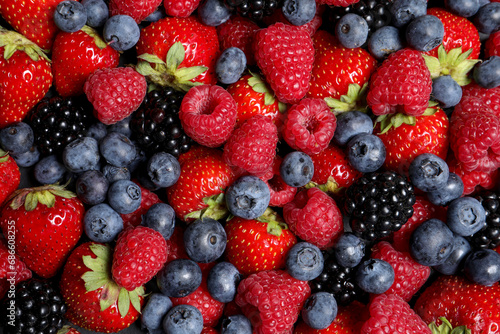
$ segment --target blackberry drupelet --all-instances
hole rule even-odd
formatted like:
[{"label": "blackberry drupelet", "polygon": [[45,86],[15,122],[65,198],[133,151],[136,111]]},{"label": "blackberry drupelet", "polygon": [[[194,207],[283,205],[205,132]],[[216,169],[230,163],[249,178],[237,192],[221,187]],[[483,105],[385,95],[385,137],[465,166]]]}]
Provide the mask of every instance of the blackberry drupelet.
[{"label": "blackberry drupelet", "polygon": [[29,115],[27,121],[33,129],[35,136],[35,142],[42,156],[47,156],[53,154],[59,155],[67,144],[76,139],[84,136],[88,128],[94,120],[92,115],[93,111],[93,107],[84,96],[63,98],[59,96],[42,99],[32,110]]},{"label": "blackberry drupelet", "polygon": [[265,17],[270,16],[281,6],[281,0],[224,0],[225,5],[232,10],[236,9],[239,15],[250,18],[256,20],[261,20]]},{"label": "blackberry drupelet", "polygon": [[350,224],[354,233],[360,237],[367,240],[374,240],[383,238],[400,229],[413,214],[413,205],[415,201],[414,189],[411,183],[402,176],[392,171],[367,173],[347,189],[346,194],[345,208],[346,212],[350,217]]},{"label": "blackberry drupelet", "polygon": [[130,125],[134,138],[142,149],[149,155],[159,151],[164,151],[177,157],[182,153],[187,152],[193,142],[184,132],[179,119],[179,110],[184,94],[169,87],[158,90],[153,90],[147,94],[138,110],[133,114]]},{"label": "blackberry drupelet", "polygon": [[490,191],[483,194],[481,194],[475,197],[482,205],[486,212],[486,225],[481,230],[477,232],[468,239],[473,248],[490,248],[492,249],[500,245],[500,195]]}]

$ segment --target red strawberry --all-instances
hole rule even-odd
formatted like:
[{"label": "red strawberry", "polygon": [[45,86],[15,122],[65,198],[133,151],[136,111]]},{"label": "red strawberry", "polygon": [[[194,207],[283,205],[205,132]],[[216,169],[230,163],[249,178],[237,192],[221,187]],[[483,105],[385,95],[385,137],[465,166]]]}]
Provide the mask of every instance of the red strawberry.
[{"label": "red strawberry", "polygon": [[497,185],[500,180],[499,168],[489,172],[483,172],[475,170],[470,171],[465,168],[463,164],[456,159],[453,154],[449,154],[447,161],[448,166],[450,171],[458,175],[462,180],[464,184],[464,189],[463,196],[473,194],[482,190],[494,189]]},{"label": "red strawberry", "polygon": [[154,12],[162,2],[162,0],[110,0],[109,5],[110,16],[119,15],[127,15],[133,18],[138,24],[144,20],[148,16]]},{"label": "red strawberry", "polygon": [[347,7],[352,4],[359,2],[359,0],[316,0],[316,3],[319,4],[326,4],[330,6],[336,6]]},{"label": "red strawberry", "polygon": [[253,37],[254,33],[260,28],[257,24],[248,18],[237,16],[232,16],[231,18],[217,27],[217,29],[221,50],[224,50],[230,47],[236,47],[242,50],[245,54],[248,65],[255,65],[255,58],[252,49]]},{"label": "red strawberry", "polygon": [[148,211],[151,206],[158,203],[162,203],[157,194],[141,186],[140,182],[134,181],[141,189],[141,203],[139,208],[133,212],[128,214],[121,214],[123,221],[124,225],[124,229],[131,227],[135,227],[141,224],[142,220],[142,216]]},{"label": "red strawberry", "polygon": [[[325,30],[318,30],[312,37],[313,43],[315,50],[315,57],[319,57],[321,53],[325,52],[325,51],[334,47],[340,47],[341,45],[336,36],[330,33]],[[376,63],[372,66],[375,67]]]},{"label": "red strawberry", "polygon": [[238,217],[234,217],[226,223],[225,228],[227,236],[226,256],[227,260],[233,264],[241,274],[246,275],[262,271],[276,269],[284,269],[287,251],[297,242],[295,235],[291,232],[278,214],[268,211],[264,214],[266,218],[261,217],[260,220],[248,220]]},{"label": "red strawberry", "polygon": [[163,3],[165,11],[168,16],[177,17],[187,17],[191,15],[196,9],[200,5],[201,0],[180,0],[182,1],[174,0],[164,0]]},{"label": "red strawberry", "polygon": [[[312,41],[308,32],[302,28],[281,23],[276,23],[255,33],[254,38],[253,49],[257,64],[263,73],[266,80],[270,85],[279,100],[285,103],[294,103],[304,97],[309,88],[309,83],[311,76],[311,71],[314,60],[314,50]],[[288,57],[283,57],[284,53]]]},{"label": "red strawberry", "polygon": [[[9,31],[0,27],[0,87],[3,87],[0,91],[0,128],[23,120],[27,114],[45,95],[48,91],[52,83],[53,76],[52,75],[50,61],[38,46],[21,35],[13,31]],[[4,1],[0,1],[0,9],[7,7],[11,8],[12,4],[7,5]],[[4,17],[8,16],[1,13]]]},{"label": "red strawberry", "polygon": [[203,327],[202,332],[199,334],[217,334],[219,333],[215,328],[209,327]]},{"label": "red strawberry", "polygon": [[140,287],[130,292],[124,288],[120,288],[111,278],[112,250],[109,246],[92,242],[88,242],[80,245],[72,252],[65,265],[61,278],[60,287],[67,309],[66,318],[74,324],[91,331],[109,333],[115,333],[128,327],[138,319],[144,300],[144,287]]},{"label": "red strawberry", "polygon": [[491,34],[490,35],[485,44],[485,58],[488,58],[492,56],[500,56],[500,31]]},{"label": "red strawberry", "polygon": [[4,151],[0,148],[0,208],[5,199],[13,192],[19,187],[20,183],[21,174],[18,166],[14,159]]},{"label": "red strawberry", "polygon": [[16,253],[27,266],[38,275],[44,278],[49,278],[54,276],[64,264],[67,257],[79,240],[83,231],[83,218],[85,210],[81,201],[71,192],[58,185],[50,185],[40,187],[20,189],[12,194],[12,198],[8,200],[2,210],[0,224],[5,235],[12,229],[12,221],[14,221],[14,230],[16,238]]},{"label": "red strawberry", "polygon": [[112,275],[113,279],[119,286],[123,287],[129,291],[131,291],[145,284],[155,276],[158,271],[162,268],[166,261],[168,252],[166,242],[161,233],[145,226],[136,226],[138,227],[122,231],[118,237],[113,255],[112,270]]},{"label": "red strawberry", "polygon": [[59,32],[55,39],[52,51],[52,69],[54,77],[54,84],[58,92],[62,96],[75,96],[83,94],[83,87],[87,77],[100,68],[110,68],[117,67],[119,62],[119,53],[104,42],[104,40],[99,36],[98,32],[88,26],[84,26],[81,30],[73,33]]}]

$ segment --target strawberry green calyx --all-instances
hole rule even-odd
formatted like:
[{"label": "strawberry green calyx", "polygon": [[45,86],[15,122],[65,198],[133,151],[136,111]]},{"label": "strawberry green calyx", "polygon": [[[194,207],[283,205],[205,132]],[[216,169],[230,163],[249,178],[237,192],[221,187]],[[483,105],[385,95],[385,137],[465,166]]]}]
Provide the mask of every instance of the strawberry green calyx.
[{"label": "strawberry green calyx", "polygon": [[366,95],[368,91],[368,83],[365,83],[362,88],[360,85],[353,83],[355,84],[349,84],[348,91],[346,95],[342,95],[339,99],[329,98],[331,97],[324,98],[325,101],[332,110],[335,115],[346,112],[351,111],[358,110],[364,112],[366,111]]},{"label": "strawberry green calyx", "polygon": [[[403,124],[406,124],[414,126],[416,123],[416,117],[407,115],[402,113],[396,113],[394,114],[387,114],[378,116],[375,121],[375,125],[380,122],[380,127],[381,131],[380,134],[384,134],[392,128],[397,128]],[[436,107],[437,103],[431,100],[428,107],[425,111],[421,116],[431,116],[435,114],[438,110]]]},{"label": "strawberry green calyx", "polygon": [[319,189],[328,194],[335,194],[339,192],[342,189],[335,180],[332,176],[330,176],[325,184],[319,184],[315,182],[311,181],[307,184],[305,186],[306,190],[314,187],[320,188]]},{"label": "strawberry green calyx", "polygon": [[68,325],[63,326],[61,329],[60,328],[57,332],[57,334],[66,334],[71,331],[72,328]]},{"label": "strawberry green calyx", "polygon": [[272,235],[278,237],[281,235],[282,231],[288,229],[287,225],[271,208],[267,208],[264,213],[264,214],[257,218],[256,220],[260,222],[267,223],[267,232]]},{"label": "strawberry green calyx", "polygon": [[54,206],[56,200],[56,196],[69,199],[70,198],[76,197],[76,194],[66,189],[64,185],[54,184],[50,185],[46,185],[38,187],[18,189],[11,195],[7,201],[11,201],[10,206],[12,209],[16,210],[24,205],[25,211],[31,211],[35,209],[39,203],[44,205],[50,208]]},{"label": "strawberry green calyx", "polygon": [[93,38],[96,45],[98,47],[101,49],[103,49],[107,47],[107,43],[102,39],[97,31],[89,26],[85,25],[80,29],[84,32]]},{"label": "strawberry green calyx", "polygon": [[226,206],[224,193],[220,193],[215,195],[203,198],[203,202],[208,206],[200,210],[194,211],[186,215],[185,216],[185,220],[192,219],[200,219],[205,217],[210,218],[217,220],[222,219],[228,216],[229,212]]},{"label": "strawberry green calyx", "polygon": [[22,35],[14,31],[8,30],[0,26],[0,47],[4,47],[4,51],[3,55],[4,59],[8,60],[16,51],[22,51],[26,53],[33,61],[37,61],[42,58],[50,62],[50,60],[41,48],[31,41]]},{"label": "strawberry green calyx", "polygon": [[9,157],[9,154],[5,151],[0,148],[0,163],[2,163],[8,161]]},{"label": "strawberry green calyx", "polygon": [[[276,100],[274,93],[267,83],[264,81],[260,75],[249,71],[251,77],[247,79],[248,84],[255,92],[264,94],[264,104],[267,106],[274,104]],[[286,110],[286,104],[278,100],[278,108],[280,113],[284,113]]]},{"label": "strawberry green calyx", "polygon": [[428,325],[431,330],[432,334],[471,334],[471,330],[469,329],[465,326],[461,326],[454,328],[451,324],[446,318],[442,317],[438,319],[440,319],[442,323],[438,327],[435,322],[434,322]]},{"label": "strawberry green calyx", "polygon": [[82,257],[83,263],[91,270],[86,272],[81,276],[85,283],[85,287],[88,292],[94,291],[98,289],[102,289],[100,295],[100,302],[101,312],[116,304],[118,307],[118,311],[123,319],[128,314],[131,304],[137,312],[141,313],[141,299],[145,294],[145,288],[141,286],[131,291],[126,290],[113,281],[111,274],[112,256],[112,249],[107,245],[94,243],[89,247],[96,257],[86,256]]},{"label": "strawberry green calyx", "polygon": [[138,56],[137,58],[142,60],[136,66],[136,71],[147,77],[150,81],[159,86],[169,86],[175,89],[186,92],[193,86],[201,85],[201,83],[191,81],[201,74],[208,70],[208,68],[204,66],[183,67],[179,68],[180,64],[185,60],[185,50],[181,42],[177,42],[172,45],[167,54],[166,61],[161,60],[158,56],[150,54],[143,54]]}]

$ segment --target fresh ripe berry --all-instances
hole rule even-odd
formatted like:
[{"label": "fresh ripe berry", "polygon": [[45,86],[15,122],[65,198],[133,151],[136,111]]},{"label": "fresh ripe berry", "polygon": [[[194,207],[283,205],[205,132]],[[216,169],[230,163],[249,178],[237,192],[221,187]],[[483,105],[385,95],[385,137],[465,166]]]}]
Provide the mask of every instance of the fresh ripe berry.
[{"label": "fresh ripe berry", "polygon": [[142,216],[145,215],[149,208],[153,205],[162,202],[159,198],[157,194],[141,186],[141,184],[135,180],[133,181],[140,187],[141,193],[141,200],[140,207],[136,210],[131,213],[127,214],[120,214],[124,222],[124,227],[132,227],[140,225],[142,220]]},{"label": "fresh ripe berry", "polygon": [[109,132],[106,136],[99,141],[99,149],[102,156],[106,161],[108,163],[114,166],[119,167],[126,167],[130,165],[134,160],[136,158],[137,152],[136,148],[134,144],[129,138],[122,134],[117,132]]},{"label": "fresh ripe berry", "polygon": [[263,181],[268,185],[270,192],[270,197],[269,206],[282,207],[288,202],[292,201],[297,191],[297,188],[286,184],[280,174],[280,170],[281,163],[283,159],[277,155],[273,165],[272,171],[273,173],[272,177]]},{"label": "fresh ripe berry", "polygon": [[81,137],[69,143],[64,149],[62,155],[62,160],[66,168],[71,172],[78,173],[94,169],[98,169],[98,165],[100,157],[98,143],[94,138],[88,137]]},{"label": "fresh ripe berry", "polygon": [[86,24],[91,27],[95,28],[102,27],[105,23],[109,16],[109,10],[107,4],[102,0],[82,0],[81,3],[84,7],[87,13],[87,19]]},{"label": "fresh ripe berry", "polygon": [[189,224],[184,233],[184,245],[188,255],[194,262],[205,263],[213,262],[220,258],[226,248],[227,236],[223,226],[216,220],[209,218],[201,218]]},{"label": "fresh ripe berry", "polygon": [[166,314],[173,306],[170,298],[160,293],[153,293],[149,296],[148,300],[141,313],[141,326],[149,331],[162,328],[162,321]]},{"label": "fresh ripe berry", "polygon": [[13,153],[12,152],[11,156],[16,162],[19,167],[29,168],[36,164],[40,159],[40,151],[39,151],[37,146],[33,146],[27,151],[19,154]]},{"label": "fresh ripe berry", "polygon": [[437,78],[433,80],[432,91],[432,97],[435,101],[439,102],[442,108],[449,108],[453,107],[461,101],[462,95],[462,88],[452,77],[448,75],[444,75]]},{"label": "fresh ripe berry", "polygon": [[270,192],[268,187],[265,182],[255,176],[247,175],[239,178],[234,183],[230,185],[225,194],[226,204],[229,210],[233,215],[247,219],[256,219],[262,215],[268,207],[270,199]]},{"label": "fresh ripe berry", "polygon": [[337,315],[338,311],[337,303],[333,295],[329,293],[325,292],[318,292],[312,294],[306,301],[302,310],[301,313],[302,318],[306,324],[310,327],[314,329],[324,329],[329,327],[335,319]]},{"label": "fresh ripe berry", "polygon": [[467,278],[476,283],[487,286],[490,286],[496,283],[500,282],[500,254],[493,250],[489,249],[481,249],[483,250],[472,251],[466,258],[464,264],[464,272]]},{"label": "fresh ripe berry", "polygon": [[10,154],[20,154],[28,151],[33,146],[34,142],[34,133],[32,127],[28,124],[24,122],[19,122],[5,127],[0,130],[0,145],[2,149]]},{"label": "fresh ripe berry", "polygon": [[196,262],[186,259],[177,259],[169,262],[158,272],[157,279],[157,283],[158,287],[163,294],[170,297],[184,297],[195,291],[200,285],[202,281],[202,273],[200,268]]},{"label": "fresh ripe berry", "polygon": [[190,16],[199,5],[201,0],[185,0],[181,1],[173,0],[163,0],[163,6],[167,15],[174,17],[186,17]]},{"label": "fresh ripe berry", "polygon": [[144,0],[140,1],[126,0],[110,0],[109,3],[109,8],[110,16],[128,15],[138,24],[144,20],[148,16],[155,11],[157,7],[161,4],[162,0]]},{"label": "fresh ripe berry", "polygon": [[490,89],[500,86],[500,56],[493,56],[483,62],[478,64],[474,69],[473,75],[476,83],[482,87]]},{"label": "fresh ripe berry", "polygon": [[401,27],[405,26],[413,20],[418,17],[422,16],[426,14],[427,4],[426,0],[395,0],[390,8],[390,11],[393,17],[393,22],[395,27]]},{"label": "fresh ripe berry", "polygon": [[240,314],[230,316],[222,320],[221,330],[220,334],[252,334],[252,328],[251,323],[248,318]]},{"label": "fresh ripe berry", "polygon": [[86,204],[91,205],[95,205],[104,202],[106,198],[107,193],[109,186],[109,182],[101,171],[97,170],[92,170],[84,172],[78,176],[75,187],[76,187],[76,193],[80,200]]},{"label": "fresh ripe berry", "polygon": [[460,272],[463,268],[464,260],[469,254],[472,250],[470,243],[463,237],[458,235],[454,235],[454,240],[453,249],[451,253],[443,263],[437,266],[432,267],[440,273],[446,275],[454,275]]},{"label": "fresh ripe berry", "polygon": [[310,156],[303,152],[298,151],[294,151],[287,154],[283,159],[279,167],[281,179],[288,185],[296,188],[304,186],[310,182],[314,174],[314,165],[312,160]]},{"label": "fresh ripe berry", "polygon": [[454,240],[453,233],[448,227],[447,225],[438,219],[432,218],[419,225],[412,233],[410,241],[410,252],[415,261],[425,266],[435,266],[443,263],[453,250],[453,244]]},{"label": "fresh ripe berry", "polygon": [[228,303],[234,300],[237,291],[237,287],[242,277],[237,268],[229,262],[219,262],[211,269],[207,277],[207,288],[211,296],[215,299],[223,303]]},{"label": "fresh ripe berry", "polygon": [[291,276],[299,280],[306,281],[312,280],[318,277],[323,270],[324,264],[324,260],[323,255],[320,249],[314,245],[307,242],[300,242],[296,244],[288,251],[286,259],[286,270]]},{"label": "fresh ripe berry", "polygon": [[450,203],[447,209],[447,220],[446,222],[451,231],[459,235],[466,237],[470,236],[482,229],[486,224],[486,215],[485,210],[479,201],[472,197],[462,197],[454,200]]},{"label": "fresh ripe berry", "polygon": [[282,12],[286,19],[292,24],[296,26],[301,26],[308,23],[313,19],[316,14],[317,8],[316,2],[313,0],[285,0],[282,8]]},{"label": "fresh ripe berry", "polygon": [[236,47],[243,51],[246,57],[247,65],[255,65],[255,58],[252,49],[253,35],[255,31],[259,29],[258,25],[250,19],[239,16],[232,16],[230,19],[217,27],[219,41],[222,51],[231,47]]},{"label": "fresh ripe berry", "polygon": [[208,0],[200,2],[197,12],[201,22],[206,25],[215,27],[223,23],[228,20],[231,16],[231,10],[224,5],[222,1],[216,0]]},{"label": "fresh ripe berry", "polygon": [[117,236],[123,229],[123,221],[120,215],[107,204],[106,203],[102,203],[90,207],[86,212],[83,220],[85,233],[89,239],[96,242],[107,243],[114,241]]},{"label": "fresh ripe berry", "polygon": [[500,31],[491,34],[485,43],[485,57],[488,58],[492,56],[500,56]]},{"label": "fresh ripe berry", "polygon": [[375,172],[383,165],[386,158],[386,151],[385,146],[381,139],[375,135],[363,133],[355,136],[347,143],[346,149],[349,162],[354,168],[361,172],[366,173]]},{"label": "fresh ripe berry", "polygon": [[390,54],[399,50],[403,48],[404,46],[403,42],[399,34],[399,30],[395,27],[391,26],[384,26],[374,32],[368,40],[368,49],[373,56],[378,60],[382,60]]},{"label": "fresh ripe berry", "polygon": [[498,14],[500,10],[500,3],[492,2],[485,5],[480,8],[475,16],[473,21],[479,32],[486,34],[490,34],[495,32],[499,29],[500,25],[500,18]]},{"label": "fresh ripe berry", "polygon": [[164,152],[157,152],[148,160],[147,167],[147,171],[150,178],[153,183],[157,186],[161,188],[165,188],[174,185],[177,181],[179,177],[181,172],[181,168],[179,163],[177,159],[172,155],[168,153]]},{"label": "fresh ripe berry", "polygon": [[432,15],[423,15],[411,21],[406,30],[406,40],[411,47],[419,51],[426,52],[431,50],[438,46],[442,43],[444,36],[444,26],[440,19]]},{"label": "fresh ripe berry", "polygon": [[333,249],[335,258],[338,264],[344,267],[352,268],[357,266],[361,261],[365,255],[365,243],[363,239],[361,239],[352,233],[346,232],[339,237],[336,242]]},{"label": "fresh ripe berry", "polygon": [[114,49],[118,51],[126,51],[132,48],[137,44],[140,37],[140,29],[136,22],[135,22],[133,18],[127,15],[116,15],[109,18],[104,25],[103,32],[103,36],[105,41]]},{"label": "fresh ripe berry", "polygon": [[8,198],[10,194],[16,190],[19,186],[21,181],[21,173],[18,166],[13,158],[8,155],[5,151],[0,150],[0,205]]},{"label": "fresh ripe berry", "polygon": [[35,166],[33,171],[35,180],[41,184],[53,184],[61,180],[67,172],[66,168],[57,156],[53,155],[49,155],[41,159]]},{"label": "fresh ripe berry", "polygon": [[446,8],[451,12],[459,16],[464,17],[470,17],[476,14],[480,7],[479,0],[447,0],[445,4]]},{"label": "fresh ripe berry", "polygon": [[240,78],[246,68],[247,62],[246,57],[243,51],[236,47],[232,47],[225,49],[219,57],[216,64],[216,71],[217,77],[220,82],[224,84],[231,84],[237,82]]},{"label": "fresh ripe berry", "polygon": [[86,10],[83,5],[79,2],[75,1],[66,0],[59,3],[56,8],[54,14],[53,18],[54,22],[58,28],[65,32],[71,33],[75,32],[79,30],[86,24],[87,20],[87,14]]},{"label": "fresh ripe berry", "polygon": [[449,177],[449,168],[446,162],[436,155],[429,153],[424,153],[416,157],[411,163],[409,169],[409,176],[411,181],[414,186],[424,191],[424,192],[437,191],[447,185]]},{"label": "fresh ripe berry", "polygon": [[463,195],[464,189],[464,184],[460,177],[456,174],[450,171],[447,183],[442,187],[437,190],[426,193],[429,201],[435,205],[446,206],[452,201],[458,198]]},{"label": "fresh ripe berry", "polygon": [[163,331],[167,333],[201,333],[203,326],[203,318],[201,313],[196,307],[189,305],[178,305],[171,308],[167,313],[163,319],[162,324]]},{"label": "fresh ripe berry", "polygon": [[175,212],[171,206],[165,203],[156,203],[147,209],[147,212],[143,215],[142,220],[142,225],[153,229],[161,233],[165,240],[169,240],[174,232],[175,226]]},{"label": "fresh ripe berry", "polygon": [[141,200],[142,194],[141,188],[135,183],[129,180],[120,180],[111,184],[108,190],[107,196],[107,200],[110,206],[120,214],[129,214],[133,212],[138,209],[141,205]]},{"label": "fresh ripe berry", "polygon": [[357,267],[355,276],[356,282],[361,289],[369,293],[377,294],[381,294],[387,291],[392,285],[395,279],[395,275],[393,267],[388,262],[378,259],[372,258],[363,262]]},{"label": "fresh ripe berry", "polygon": [[349,48],[356,48],[360,47],[366,43],[368,37],[368,33],[369,29],[366,20],[362,17],[354,13],[350,13],[345,15],[336,23],[335,32],[337,37],[339,41],[344,47]]},{"label": "fresh ripe berry", "polygon": [[337,116],[337,124],[334,135],[333,139],[338,145],[343,146],[348,143],[348,141],[358,134],[364,133],[371,134],[373,130],[373,122],[367,114],[360,111],[344,112]]}]

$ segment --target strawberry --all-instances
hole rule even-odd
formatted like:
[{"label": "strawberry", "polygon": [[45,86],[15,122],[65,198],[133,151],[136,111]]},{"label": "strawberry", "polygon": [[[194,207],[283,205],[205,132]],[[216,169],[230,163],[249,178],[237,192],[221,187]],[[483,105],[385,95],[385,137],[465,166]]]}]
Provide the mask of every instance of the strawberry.
[{"label": "strawberry", "polygon": [[319,4],[325,4],[331,6],[336,6],[347,7],[352,4],[359,2],[359,0],[316,0],[316,3]]},{"label": "strawberry", "polygon": [[447,276],[441,275],[430,286],[426,288],[417,300],[414,307],[416,313],[419,314],[426,323],[434,322],[439,323],[439,318],[444,317],[450,322],[452,326],[465,326],[474,334],[480,334],[493,333],[498,330],[500,319],[499,307],[500,303],[500,286],[498,282],[490,286],[485,286],[473,283],[461,276]]},{"label": "strawberry", "polygon": [[[322,53],[332,48],[341,46],[341,45],[336,36],[330,33],[325,30],[317,30],[312,36],[313,43],[315,50],[315,57],[318,57]],[[374,64],[374,68],[375,66],[377,64]]]},{"label": "strawberry", "polygon": [[110,68],[117,67],[119,62],[119,53],[104,42],[104,40],[99,36],[98,32],[88,26],[84,26],[81,30],[73,33],[59,32],[55,39],[52,50],[52,69],[54,77],[54,84],[58,93],[62,96],[75,96],[83,94],[83,87],[87,77],[100,68]]},{"label": "strawberry", "polygon": [[257,24],[248,18],[237,16],[232,16],[231,18],[217,27],[217,29],[221,50],[224,50],[230,47],[237,47],[243,51],[247,60],[247,65],[255,65],[255,58],[252,49],[253,37],[254,33],[260,28]]},{"label": "strawberry", "polygon": [[119,15],[127,15],[133,18],[138,24],[144,20],[148,16],[154,12],[158,7],[161,4],[162,0],[109,0],[109,6],[110,16]]},{"label": "strawberry", "polygon": [[0,208],[1,205],[9,195],[17,189],[20,184],[21,178],[21,174],[18,166],[14,159],[6,152],[0,149]]},{"label": "strawberry", "polygon": [[131,227],[135,227],[141,224],[142,220],[142,215],[146,214],[149,208],[155,204],[162,203],[157,194],[141,186],[140,182],[133,180],[141,189],[141,203],[139,208],[133,212],[128,214],[121,214],[123,221],[124,225],[124,229]]},{"label": "strawberry", "polygon": [[165,9],[166,15],[174,17],[187,17],[191,15],[196,9],[200,5],[201,0],[180,0],[182,1],[174,0],[163,0],[163,4]]},{"label": "strawberry", "polygon": [[91,331],[110,333],[115,333],[128,327],[138,319],[144,299],[144,287],[139,287],[132,291],[128,291],[124,288],[120,288],[111,278],[112,250],[109,246],[93,242],[86,242],[77,247],[70,255],[64,267],[60,283],[60,289],[67,307],[66,318],[74,324]]},{"label": "strawberry", "polygon": [[82,236],[84,209],[82,202],[71,192],[58,185],[49,185],[33,188],[23,188],[15,191],[2,209],[0,220],[0,226],[6,236],[11,228],[13,220],[16,239],[16,253],[23,262],[35,273],[44,278],[49,278],[54,276],[64,264],[67,257]]},{"label": "strawberry", "polygon": [[[13,31],[8,31],[0,26],[0,87],[3,87],[0,91],[0,128],[23,120],[27,114],[45,95],[48,91],[52,83],[53,78],[49,59],[38,46],[23,36]],[[0,2],[0,9],[7,5],[0,0]]]},{"label": "strawberry", "polygon": [[57,330],[57,334],[80,334],[82,333],[75,328],[68,325],[64,325],[58,332]]},{"label": "strawberry", "polygon": [[234,217],[227,222],[225,226],[227,237],[226,256],[227,260],[233,264],[238,269],[241,274],[246,275],[262,271],[276,269],[283,269],[285,265],[286,254],[297,241],[295,236],[288,228],[280,216],[269,209],[264,215],[257,220],[248,220],[238,217]]}]

